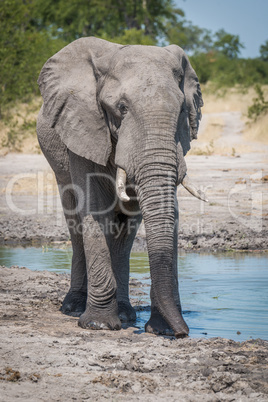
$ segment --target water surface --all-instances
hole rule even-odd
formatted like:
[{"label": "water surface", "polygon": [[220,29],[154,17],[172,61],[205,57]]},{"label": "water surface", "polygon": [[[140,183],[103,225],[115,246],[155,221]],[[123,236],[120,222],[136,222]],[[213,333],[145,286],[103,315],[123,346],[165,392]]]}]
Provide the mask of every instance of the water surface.
[{"label": "water surface", "polygon": [[[268,254],[245,253],[204,254],[192,253],[180,253],[178,259],[178,266],[181,300],[185,318],[190,328],[190,336],[195,337],[213,337],[217,336],[237,340],[244,340],[254,338],[268,339]],[[56,272],[70,272],[72,253],[69,247],[58,248],[52,247],[37,248],[33,247],[26,248],[0,248],[0,265],[10,266],[14,265],[25,266],[34,270],[46,270]],[[139,303],[146,306],[150,305],[149,290],[150,279],[148,257],[147,253],[131,253],[131,276],[144,284],[142,288],[142,295],[135,296]],[[137,326],[142,329],[150,314],[149,310],[138,312]]]}]

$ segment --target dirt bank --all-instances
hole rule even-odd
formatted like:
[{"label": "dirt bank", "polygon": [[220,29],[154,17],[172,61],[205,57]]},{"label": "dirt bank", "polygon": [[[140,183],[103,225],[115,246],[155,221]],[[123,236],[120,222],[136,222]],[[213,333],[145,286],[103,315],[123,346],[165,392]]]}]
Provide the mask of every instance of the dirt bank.
[{"label": "dirt bank", "polygon": [[[179,238],[179,247],[185,250],[228,250],[232,249],[249,250],[268,250],[268,244],[268,145],[246,140],[242,135],[243,125],[240,112],[224,112],[222,113],[208,113],[203,116],[199,140],[193,143],[193,148],[187,157],[188,173],[195,185],[206,193],[209,203],[204,203],[196,199],[180,186],[178,190],[180,215]],[[57,187],[52,173],[43,155],[9,154],[0,158],[0,244],[42,244],[54,241],[66,241],[69,237],[57,191]],[[146,248],[144,227],[142,225],[134,245],[134,250],[140,251]]]},{"label": "dirt bank", "polygon": [[[220,338],[209,339],[189,339],[178,340],[166,337],[157,337],[131,327],[116,331],[95,331],[83,330],[77,326],[77,319],[62,315],[58,310],[69,283],[68,275],[31,271],[25,268],[14,267],[10,268],[0,267],[0,379],[0,401],[11,402],[18,400],[30,402],[43,401],[129,400],[156,401],[259,401],[268,401],[268,341],[253,340],[240,343]],[[137,292],[139,284],[133,282],[131,293]]]}]

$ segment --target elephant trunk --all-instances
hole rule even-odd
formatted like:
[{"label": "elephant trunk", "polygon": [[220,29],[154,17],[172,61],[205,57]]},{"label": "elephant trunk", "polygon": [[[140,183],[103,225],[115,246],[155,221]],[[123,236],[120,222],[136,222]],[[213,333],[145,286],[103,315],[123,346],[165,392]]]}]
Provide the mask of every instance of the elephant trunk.
[{"label": "elephant trunk", "polygon": [[[177,268],[177,241],[175,241],[177,228],[175,199],[176,201],[176,182],[177,178],[176,165],[176,151],[164,157],[163,152],[163,148],[157,152],[154,149],[154,157],[150,164],[147,158],[145,165],[138,171],[137,180],[137,191],[145,225],[150,267],[152,284],[152,292],[155,306],[163,317],[174,331],[176,337],[181,337],[187,335],[189,331],[188,327],[183,319],[176,302],[179,298],[177,285],[177,279],[175,271]],[[154,162],[159,159],[162,162]]]}]

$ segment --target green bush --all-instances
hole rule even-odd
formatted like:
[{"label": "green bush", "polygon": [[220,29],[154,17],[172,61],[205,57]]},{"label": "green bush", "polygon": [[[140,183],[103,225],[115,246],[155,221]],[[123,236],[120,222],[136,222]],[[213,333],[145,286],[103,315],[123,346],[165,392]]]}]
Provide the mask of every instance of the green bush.
[{"label": "green bush", "polygon": [[258,118],[258,117],[264,114],[268,111],[268,101],[265,101],[263,90],[261,89],[260,85],[256,85],[255,88],[256,94],[257,92],[257,97],[253,99],[253,103],[248,109],[248,116],[249,118],[254,120],[255,122]]},{"label": "green bush", "polygon": [[215,84],[215,86],[219,88],[224,87],[232,87],[236,85],[247,87],[258,84],[264,85],[268,84],[268,63],[257,58],[255,59],[230,59],[223,54],[212,51],[206,54],[199,54],[191,57],[191,62],[198,76],[201,83],[205,83],[209,81]]},{"label": "green bush", "polygon": [[29,0],[1,0],[0,5],[0,57],[1,61],[0,66],[0,107],[16,99],[24,99],[39,92],[37,84],[37,80],[41,67],[47,59],[65,45],[65,42],[57,38],[52,37],[49,29],[39,29],[34,18],[36,11],[34,7],[35,3]]},{"label": "green bush", "polygon": [[222,30],[213,35],[210,31],[196,26],[185,19],[184,12],[180,9],[176,8],[172,0],[94,0],[93,4],[87,0],[80,0],[76,2],[72,0],[0,0],[0,7],[0,120],[2,109],[15,100],[27,100],[34,94],[40,93],[36,82],[41,69],[46,60],[68,43],[80,37],[92,35],[123,44],[135,44],[150,45],[175,43],[181,46],[188,52],[194,54],[190,59],[202,84],[210,81],[217,87],[230,87],[238,84],[246,87],[258,84],[268,84],[267,41],[260,49],[261,55],[260,59],[239,59],[238,56],[242,45],[238,36],[229,34]]},{"label": "green bush", "polygon": [[144,30],[140,29],[140,30],[134,28],[127,30],[126,30],[119,36],[117,36],[111,39],[105,34],[103,34],[100,36],[102,39],[109,40],[115,43],[119,43],[123,45],[127,45],[127,44],[131,45],[135,44],[140,45],[156,45],[156,40],[154,40],[151,36],[145,35],[145,34]]}]

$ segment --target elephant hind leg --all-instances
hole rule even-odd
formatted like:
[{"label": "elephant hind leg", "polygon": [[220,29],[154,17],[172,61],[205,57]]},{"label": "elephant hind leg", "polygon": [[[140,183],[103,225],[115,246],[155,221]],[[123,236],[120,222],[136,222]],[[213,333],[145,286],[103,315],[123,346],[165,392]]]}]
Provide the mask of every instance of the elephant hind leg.
[{"label": "elephant hind leg", "polygon": [[79,292],[73,291],[70,289],[66,295],[64,299],[61,307],[60,310],[63,314],[69,315],[75,317],[80,317],[83,312],[85,311],[86,307],[87,293],[85,292]]}]

